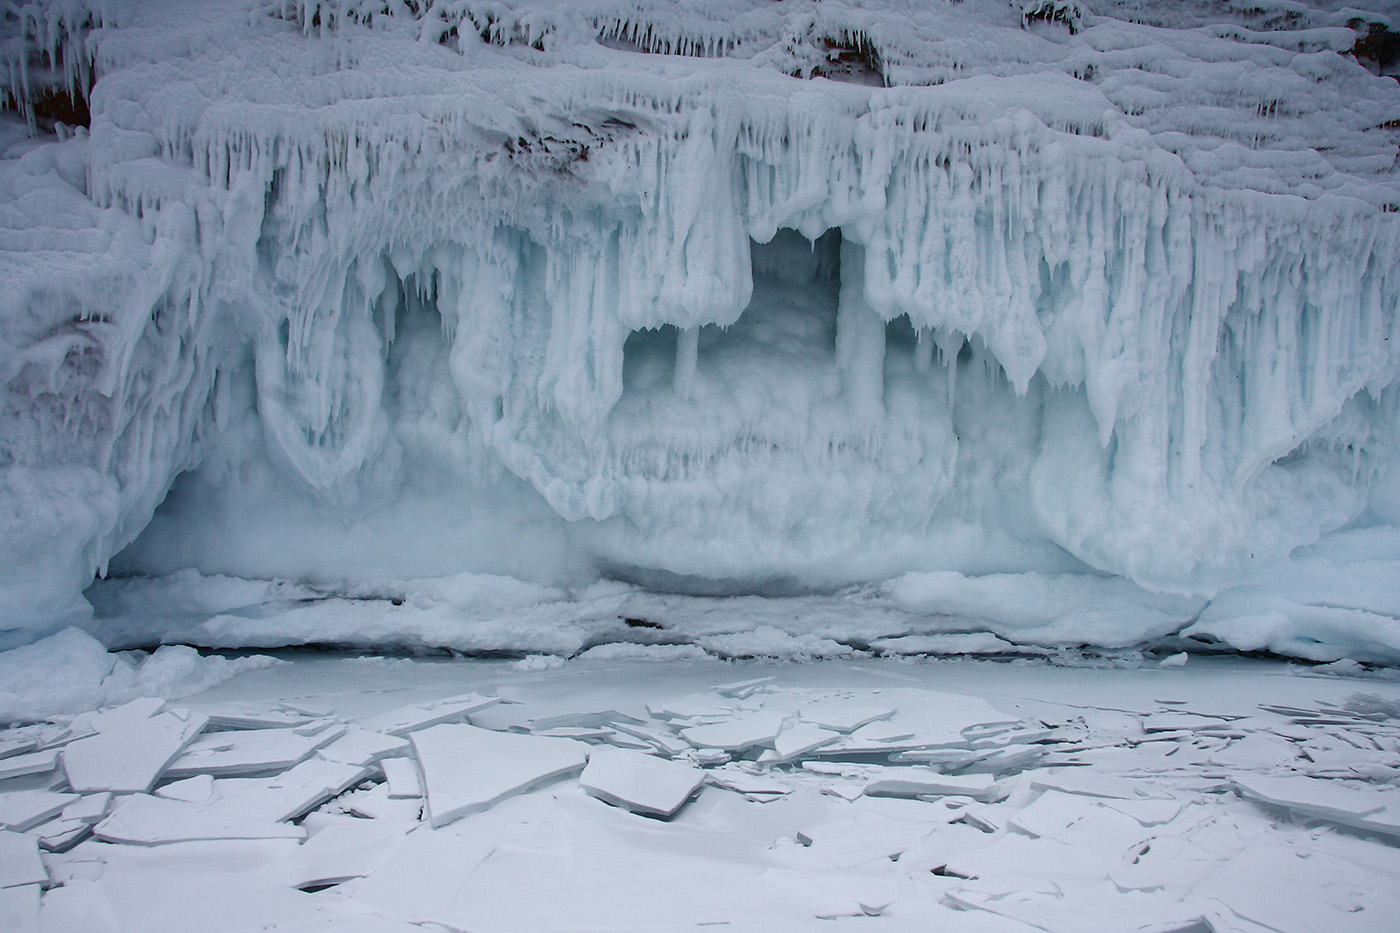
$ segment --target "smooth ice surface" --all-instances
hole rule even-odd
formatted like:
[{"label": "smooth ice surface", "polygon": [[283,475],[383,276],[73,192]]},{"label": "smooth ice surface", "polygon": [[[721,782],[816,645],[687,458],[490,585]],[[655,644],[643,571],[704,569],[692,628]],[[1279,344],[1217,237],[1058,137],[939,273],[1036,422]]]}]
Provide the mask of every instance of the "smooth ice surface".
[{"label": "smooth ice surface", "polygon": [[[0,238],[0,605],[9,646],[79,622],[111,637],[140,624],[160,643],[410,643],[567,656],[600,645],[579,627],[648,630],[649,616],[592,612],[600,579],[695,594],[848,592],[846,602],[905,619],[872,635],[891,650],[1003,652],[1005,646],[1136,645],[1187,630],[1202,642],[1317,659],[1400,660],[1399,532],[1400,231],[1394,12],[1384,0],[1239,3],[664,0],[341,2],[19,0],[0,24]],[[762,626],[694,643],[724,657],[765,653],[776,637]],[[847,643],[813,635],[788,653],[838,657]],[[670,642],[626,650],[696,657]]]},{"label": "smooth ice surface", "polygon": [[587,746],[574,740],[494,732],[463,724],[441,724],[410,734],[421,774],[428,817],[433,827],[441,827],[469,813],[488,807],[506,797],[578,772],[585,767],[588,756]]}]

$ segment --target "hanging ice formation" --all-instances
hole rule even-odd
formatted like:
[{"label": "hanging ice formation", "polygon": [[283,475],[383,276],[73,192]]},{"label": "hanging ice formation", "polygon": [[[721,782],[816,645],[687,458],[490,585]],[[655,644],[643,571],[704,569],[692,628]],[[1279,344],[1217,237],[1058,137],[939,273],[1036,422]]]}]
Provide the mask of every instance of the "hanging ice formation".
[{"label": "hanging ice formation", "polygon": [[1238,4],[877,0],[585,0],[24,0],[0,11],[0,95],[7,100],[0,179],[0,595],[5,627],[43,626],[81,609],[81,589],[114,558],[127,571],[207,570],[271,576],[428,575],[475,569],[562,580],[593,571],[721,589],[837,585],[915,570],[1102,572],[1160,591],[1205,594],[1344,525],[1400,523],[1397,374],[1400,357],[1400,87],[1390,75],[1400,21],[1319,0]]}]

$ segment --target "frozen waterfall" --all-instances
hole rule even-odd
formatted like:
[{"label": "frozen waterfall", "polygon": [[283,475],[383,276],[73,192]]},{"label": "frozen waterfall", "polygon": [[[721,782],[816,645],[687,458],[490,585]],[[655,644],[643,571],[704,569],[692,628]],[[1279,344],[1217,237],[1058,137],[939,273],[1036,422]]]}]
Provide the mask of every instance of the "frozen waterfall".
[{"label": "frozen waterfall", "polygon": [[[200,574],[349,586],[483,573],[572,594],[605,577],[663,590],[718,594],[857,592],[914,613],[975,619],[1002,636],[1019,627],[987,607],[1050,621],[1018,638],[1030,644],[1123,643],[1177,633],[1310,658],[1400,659],[1400,99],[1392,52],[1400,22],[1382,3],[1145,4],[1122,0],[719,0],[493,0],[23,0],[0,11],[0,378],[0,628],[21,641],[92,612],[82,594],[96,575]],[[1048,610],[1056,602],[1121,606],[1122,624]]]}]

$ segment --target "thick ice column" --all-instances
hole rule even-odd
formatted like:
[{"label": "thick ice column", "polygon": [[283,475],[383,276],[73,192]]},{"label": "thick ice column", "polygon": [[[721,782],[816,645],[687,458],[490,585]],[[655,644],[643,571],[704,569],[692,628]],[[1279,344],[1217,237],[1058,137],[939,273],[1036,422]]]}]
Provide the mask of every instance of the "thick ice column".
[{"label": "thick ice column", "polygon": [[883,416],[885,337],[885,322],[870,305],[865,295],[864,248],[848,239],[843,239],[841,249],[841,285],[838,298],[836,341],[837,365],[842,374],[843,391],[854,412],[862,418],[881,420]]}]

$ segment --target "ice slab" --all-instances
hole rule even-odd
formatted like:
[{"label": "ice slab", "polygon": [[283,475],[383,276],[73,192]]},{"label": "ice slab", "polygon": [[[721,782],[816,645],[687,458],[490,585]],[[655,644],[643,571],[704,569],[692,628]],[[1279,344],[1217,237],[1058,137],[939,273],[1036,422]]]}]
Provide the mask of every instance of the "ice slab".
[{"label": "ice slab", "polygon": [[200,774],[219,776],[249,775],[284,770],[303,761],[318,749],[340,738],[346,731],[346,725],[326,723],[319,729],[308,734],[303,731],[307,727],[229,731],[202,735],[195,739],[165,770],[165,777],[182,778]]},{"label": "ice slab", "polygon": [[30,734],[8,735],[0,734],[0,761],[19,755],[35,752],[39,748],[40,744],[36,736]]},{"label": "ice slab", "polygon": [[670,818],[699,790],[706,780],[705,772],[684,762],[667,760],[643,753],[609,747],[598,747],[590,753],[589,760],[579,779],[580,786],[589,794],[608,803],[640,814]]},{"label": "ice slab", "polygon": [[390,798],[388,784],[384,783],[368,789],[352,791],[336,803],[352,816],[374,820],[381,820],[410,826],[419,822],[424,809],[422,798]]},{"label": "ice slab", "polygon": [[798,843],[808,848],[826,864],[836,866],[854,866],[876,859],[888,859],[896,857],[916,846],[931,829],[931,825],[894,819],[876,814],[862,814],[858,816],[844,816],[807,827],[798,832],[795,837]]},{"label": "ice slab", "polygon": [[307,835],[302,828],[266,820],[251,819],[192,803],[137,793],[120,800],[111,813],[94,828],[94,835],[108,842],[153,845],[198,840],[233,839],[303,839]]},{"label": "ice slab", "polygon": [[0,793],[0,829],[23,832],[58,816],[67,805],[79,799],[78,795],[42,790],[25,790]]},{"label": "ice slab", "polygon": [[496,850],[496,845],[487,839],[461,836],[451,832],[439,832],[422,825],[406,835],[391,859],[366,877],[346,885],[346,894],[392,917],[409,922],[425,922],[450,913],[461,904],[464,889],[473,872]]},{"label": "ice slab", "polygon": [[965,909],[988,911],[1050,933],[1179,933],[1213,928],[1204,925],[1202,911],[1195,906],[1178,904],[1150,893],[1135,891],[1121,892],[1107,879],[1015,878],[973,879],[945,896],[950,902]]},{"label": "ice slab", "polygon": [[31,829],[27,834],[37,840],[41,849],[52,852],[60,852],[65,851],[90,834],[92,829],[92,824],[88,822],[58,818]]},{"label": "ice slab", "polygon": [[882,770],[878,779],[865,784],[864,793],[868,796],[908,797],[946,796],[964,796],[984,802],[999,799],[1005,796],[999,783],[991,775],[982,774],[957,776],[939,774],[921,769],[892,767]]},{"label": "ice slab", "polygon": [[148,792],[168,766],[200,732],[207,722],[206,716],[175,709],[163,711],[164,700],[144,698],[97,714],[87,722],[97,734],[71,742],[63,750],[63,766],[71,788],[81,793],[104,791],[143,793]]},{"label": "ice slab", "polygon": [[382,759],[379,764],[383,771],[388,785],[390,798],[419,798],[423,796],[422,782],[415,760],[405,757],[397,757]]},{"label": "ice slab", "polygon": [[224,778],[214,780],[214,789],[219,798],[210,806],[255,820],[278,821],[293,820],[372,775],[373,768],[331,762],[318,758],[311,758],[276,776],[265,778]]},{"label": "ice slab", "polygon": [[441,724],[413,733],[411,737],[423,779],[427,815],[433,827],[440,827],[470,812],[486,808],[504,798],[559,778],[580,772],[586,764],[589,746],[573,740],[494,732],[463,724]]},{"label": "ice slab", "polygon": [[13,756],[8,758],[0,759],[0,780],[16,777],[52,772],[57,766],[59,753],[57,749],[48,750]]},{"label": "ice slab", "polygon": [[109,810],[112,800],[112,795],[109,791],[95,794],[86,795],[66,806],[61,813],[63,820],[74,820],[89,823],[99,822]]},{"label": "ice slab", "polygon": [[368,766],[388,757],[405,754],[411,748],[407,739],[357,728],[351,728],[336,740],[318,750],[319,756],[327,760],[358,766]]},{"label": "ice slab", "polygon": [[736,752],[757,746],[766,745],[771,746],[784,725],[784,717],[778,712],[761,711],[735,715],[731,718],[717,723],[689,727],[681,730],[681,736],[694,747],[705,749],[717,749],[729,752]]},{"label": "ice slab", "polygon": [[463,719],[472,713],[500,703],[500,698],[475,694],[466,694],[402,707],[360,722],[359,726],[364,730],[398,736],[437,725]]},{"label": "ice slab", "polygon": [[198,775],[193,777],[182,779],[160,787],[153,792],[160,797],[205,805],[211,804],[217,799],[218,795],[214,788],[214,778],[209,775]]},{"label": "ice slab", "polygon": [[[1227,931],[1255,929],[1313,931],[1317,933],[1362,933],[1394,929],[1396,917],[1400,917],[1400,886],[1395,875],[1322,852],[1282,844],[1256,843],[1226,864],[1215,869],[1190,895],[1196,902],[1221,904],[1229,912],[1212,928]],[[1230,920],[1243,920],[1237,927]]]},{"label": "ice slab", "polygon": [[338,883],[369,874],[382,865],[393,853],[404,835],[405,827],[374,820],[341,817],[327,820],[312,831],[307,841],[283,859],[268,866],[258,874],[294,889]]},{"label": "ice slab", "polygon": [[737,708],[733,700],[711,694],[696,693],[664,701],[647,703],[647,708],[653,717],[667,720],[682,719],[686,720],[729,717],[735,713]]},{"label": "ice slab", "polygon": [[16,832],[0,831],[0,889],[24,885],[49,883],[49,876],[39,855],[37,841],[32,837]]},{"label": "ice slab", "polygon": [[786,725],[775,738],[773,749],[779,759],[788,760],[794,759],[839,740],[841,733],[805,722]]},{"label": "ice slab", "polygon": [[[292,889],[263,879],[250,872],[236,872],[193,865],[112,871],[93,881],[79,881],[53,890],[44,898],[40,921],[42,930],[102,933],[243,933],[273,930],[280,931],[313,930],[322,933],[352,928],[367,913],[363,909]],[[116,918],[115,924],[104,923],[102,918]]]},{"label": "ice slab", "polygon": [[841,733],[850,733],[873,722],[889,719],[898,711],[892,707],[873,705],[857,702],[827,701],[802,706],[800,716],[805,722]]},{"label": "ice slab", "polygon": [[1064,769],[1048,769],[1035,772],[1030,779],[1030,787],[1040,790],[1056,790],[1072,794],[1079,794],[1093,797],[1131,799],[1138,796],[1135,783],[1129,779],[1100,773],[1092,769],[1075,767]]},{"label": "ice slab", "polygon": [[31,933],[38,930],[39,914],[41,899],[41,885],[36,883],[9,887],[0,887],[0,928],[11,933]]},{"label": "ice slab", "polygon": [[763,690],[777,678],[772,676],[764,677],[712,686],[711,691],[720,695],[735,699],[745,699]]},{"label": "ice slab", "polygon": [[1286,808],[1300,814],[1346,823],[1380,812],[1397,795],[1376,791],[1365,791],[1349,788],[1334,781],[1303,776],[1275,777],[1256,775],[1238,775],[1232,778],[1233,785],[1242,796],[1268,804]]},{"label": "ice slab", "polygon": [[281,706],[270,708],[248,704],[221,706],[207,712],[210,728],[221,729],[241,729],[288,728],[307,724],[318,717]]}]

